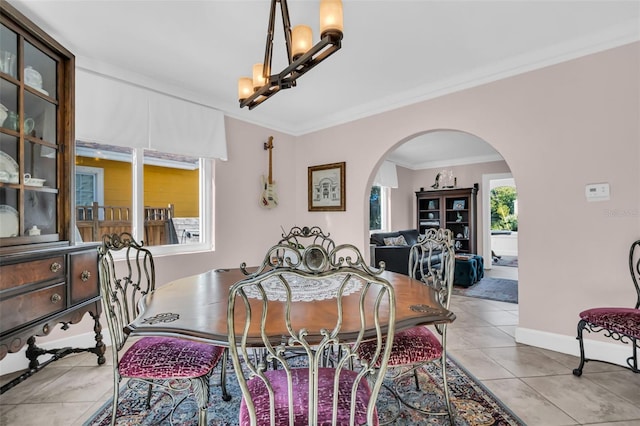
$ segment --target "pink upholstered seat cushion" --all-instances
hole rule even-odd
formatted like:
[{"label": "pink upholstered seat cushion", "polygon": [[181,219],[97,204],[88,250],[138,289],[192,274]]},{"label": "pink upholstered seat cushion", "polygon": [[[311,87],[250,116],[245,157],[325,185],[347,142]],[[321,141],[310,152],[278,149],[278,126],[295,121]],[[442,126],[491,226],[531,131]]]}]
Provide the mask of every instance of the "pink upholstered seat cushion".
[{"label": "pink upholstered seat cushion", "polygon": [[[395,334],[390,358],[388,362],[388,366],[394,366],[412,364],[422,362],[426,362],[438,358],[442,355],[442,347],[440,342],[433,332],[426,327],[418,326],[399,332]],[[372,357],[376,347],[375,342],[364,342],[357,351],[361,359],[368,360]],[[376,366],[379,367],[379,361]]]},{"label": "pink upholstered seat cushion", "polygon": [[[308,406],[309,372],[308,368],[298,368],[292,370],[293,403],[295,419],[295,425],[308,425]],[[333,385],[335,370],[330,368],[320,368],[319,373],[318,418],[317,426],[331,425],[332,413]],[[288,425],[288,394],[286,374],[284,370],[270,370],[265,372],[274,390],[275,410],[275,425]],[[270,425],[269,397],[265,383],[258,377],[253,377],[247,383],[255,407],[258,425]],[[351,393],[351,388],[357,373],[350,370],[343,370],[340,375],[337,425],[349,425]],[[367,382],[363,380],[358,387],[356,398],[356,413],[355,420],[356,424],[366,424],[366,411],[371,392]],[[239,422],[241,426],[250,424],[250,418],[244,397],[240,407]],[[376,412],[374,426],[378,424]]]},{"label": "pink upholstered seat cushion", "polygon": [[179,378],[192,378],[204,375],[216,365],[223,353],[224,349],[213,345],[181,339],[165,337],[145,337],[134,343],[120,359],[119,372],[124,377],[158,379]]},{"label": "pink upholstered seat cushion", "polygon": [[635,338],[640,338],[640,309],[613,307],[600,307],[586,310],[580,313],[580,317],[591,324]]}]

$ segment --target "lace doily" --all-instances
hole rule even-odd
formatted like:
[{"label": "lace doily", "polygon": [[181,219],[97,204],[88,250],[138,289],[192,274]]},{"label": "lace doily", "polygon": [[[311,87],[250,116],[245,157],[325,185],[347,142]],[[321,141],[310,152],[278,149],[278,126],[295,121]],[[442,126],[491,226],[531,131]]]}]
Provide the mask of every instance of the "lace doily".
[{"label": "lace doily", "polygon": [[[309,302],[336,298],[345,274],[341,274],[330,277],[312,279],[306,278],[291,274],[282,274],[291,289],[291,300],[295,302]],[[281,301],[283,302],[287,300],[285,288],[279,278],[275,277],[271,277],[261,283],[269,300]],[[345,296],[360,290],[364,282],[358,277],[351,277],[344,287],[343,294]],[[247,297],[257,299],[262,299],[256,285],[251,285],[244,288]]]}]

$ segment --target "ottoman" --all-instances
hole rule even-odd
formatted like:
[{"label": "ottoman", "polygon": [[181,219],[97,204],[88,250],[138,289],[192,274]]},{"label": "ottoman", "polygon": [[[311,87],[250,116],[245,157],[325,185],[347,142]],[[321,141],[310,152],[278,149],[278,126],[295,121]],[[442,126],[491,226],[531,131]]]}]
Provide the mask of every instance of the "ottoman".
[{"label": "ottoman", "polygon": [[484,275],[483,259],[481,255],[469,254],[467,255],[456,255],[454,275],[454,285],[468,287],[474,284],[481,279]]},{"label": "ottoman", "polygon": [[474,284],[477,280],[477,264],[476,260],[470,257],[456,256],[455,262],[454,277],[454,285],[468,287]]}]

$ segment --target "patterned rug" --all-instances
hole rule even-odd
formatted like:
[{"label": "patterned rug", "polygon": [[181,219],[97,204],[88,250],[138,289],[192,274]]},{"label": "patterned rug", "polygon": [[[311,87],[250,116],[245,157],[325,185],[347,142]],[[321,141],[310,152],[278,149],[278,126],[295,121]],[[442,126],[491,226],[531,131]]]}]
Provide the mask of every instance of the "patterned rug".
[{"label": "patterned rug", "polygon": [[[447,371],[455,414],[455,426],[502,426],[510,425],[519,426],[525,424],[516,416],[474,377],[450,358]],[[139,382],[132,382],[131,386],[124,385],[120,392],[120,405],[117,424],[130,426],[137,425],[171,425],[167,417],[172,403],[169,397],[158,392],[152,396],[150,411],[146,409],[145,400],[147,392],[147,386]],[[406,400],[432,411],[445,411],[443,394],[440,389],[441,378],[439,366],[435,364],[430,364],[419,371],[419,379],[422,391],[415,391],[413,376],[409,376],[397,385],[397,389],[406,389],[402,394]],[[233,397],[231,401],[226,402],[221,399],[220,387],[216,383],[212,385],[208,415],[208,426],[237,425],[241,393],[230,364],[227,379],[227,388]],[[378,399],[378,411],[381,421],[389,420],[397,414],[397,419],[391,424],[396,426],[415,425],[449,425],[447,416],[427,416],[398,405],[390,392],[383,387]],[[191,396],[181,403],[174,416],[173,426],[193,426],[197,425],[196,406]],[[110,400],[85,422],[83,426],[101,426],[108,425],[111,417],[111,400]],[[220,376],[215,374],[212,383]]]},{"label": "patterned rug", "polygon": [[518,281],[516,280],[498,278],[484,277],[481,280],[469,287],[453,286],[453,294],[459,295],[513,303],[518,303]]}]

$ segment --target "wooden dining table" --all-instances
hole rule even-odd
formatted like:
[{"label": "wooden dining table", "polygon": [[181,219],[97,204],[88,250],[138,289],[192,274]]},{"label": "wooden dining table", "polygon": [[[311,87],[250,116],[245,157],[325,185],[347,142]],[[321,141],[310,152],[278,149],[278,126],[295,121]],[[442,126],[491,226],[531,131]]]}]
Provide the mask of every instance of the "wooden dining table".
[{"label": "wooden dining table", "polygon": [[[176,280],[159,287],[144,297],[140,302],[140,315],[124,329],[132,336],[166,336],[187,338],[223,346],[229,346],[228,337],[227,318],[229,290],[234,283],[247,277],[239,268],[212,270],[196,275]],[[455,314],[441,306],[433,289],[419,281],[398,273],[383,271],[379,276],[393,285],[396,299],[395,332],[416,326],[445,323],[451,323],[455,318]],[[326,325],[335,324],[335,317],[330,318],[328,306],[335,305],[335,300],[294,301],[295,308],[291,311],[293,321],[305,322],[321,328],[326,317]],[[357,313],[353,315],[345,315],[342,329],[345,335],[353,335],[360,327],[360,319]],[[282,329],[282,335],[288,334],[286,329]],[[261,302],[255,299],[256,308]],[[357,295],[353,303],[357,305]],[[350,303],[347,296],[344,301]],[[370,334],[375,335],[373,328]]]}]

